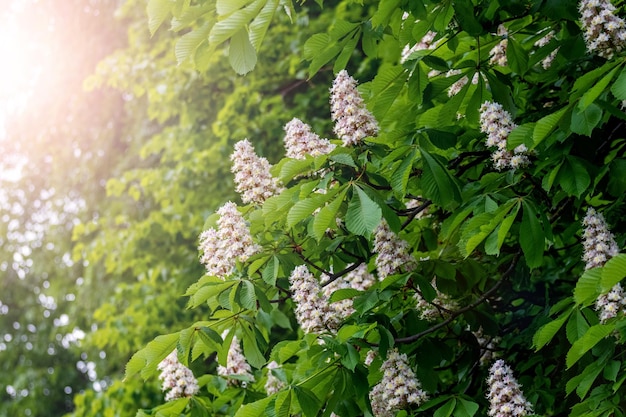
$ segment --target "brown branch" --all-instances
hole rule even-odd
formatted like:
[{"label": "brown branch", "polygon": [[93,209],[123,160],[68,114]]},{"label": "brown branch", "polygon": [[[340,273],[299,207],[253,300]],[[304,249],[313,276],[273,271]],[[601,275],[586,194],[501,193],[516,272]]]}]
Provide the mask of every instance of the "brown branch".
[{"label": "brown branch", "polygon": [[329,280],[323,283],[321,286],[324,287],[328,285],[339,278],[356,269],[360,266],[361,262],[355,262],[348,267],[341,271],[334,274],[329,275]]},{"label": "brown branch", "polygon": [[487,300],[491,295],[495,293],[498,289],[513,271],[521,255],[521,251],[518,251],[513,258],[510,265],[499,280],[488,290],[472,303],[460,309],[453,312],[447,319],[421,332],[410,336],[394,339],[395,343],[411,343],[437,330],[446,326],[459,316],[468,311],[472,310]]},{"label": "brown branch", "polygon": [[414,219],[417,215],[427,209],[432,203],[432,201],[428,200],[421,205],[410,211],[408,217],[402,225],[401,230],[405,229]]}]

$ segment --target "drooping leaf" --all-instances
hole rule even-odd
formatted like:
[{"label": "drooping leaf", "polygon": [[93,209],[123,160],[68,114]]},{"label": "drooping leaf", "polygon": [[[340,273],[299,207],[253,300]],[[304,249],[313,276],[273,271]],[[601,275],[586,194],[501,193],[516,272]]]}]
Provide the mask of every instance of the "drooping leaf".
[{"label": "drooping leaf", "polygon": [[256,64],[257,60],[256,52],[249,39],[246,28],[242,28],[231,37],[229,48],[229,62],[231,66],[238,74],[243,75],[253,70]]},{"label": "drooping leaf", "polygon": [[591,179],[585,165],[581,162],[580,158],[568,155],[563,162],[559,170],[556,180],[564,191],[570,195],[573,195],[579,197],[585,192],[591,183]]},{"label": "drooping leaf", "polygon": [[422,156],[423,164],[422,184],[424,197],[431,199],[436,204],[444,208],[448,208],[461,201],[461,196],[460,189],[458,184],[443,164],[427,152],[422,148],[419,149]]},{"label": "drooping leaf", "polygon": [[170,14],[175,4],[169,0],[149,0],[147,6],[148,20],[149,18],[148,25],[152,36]]},{"label": "drooping leaf", "polygon": [[578,281],[574,290],[574,299],[576,303],[583,306],[587,306],[594,303],[600,293],[600,284],[602,276],[601,268],[594,268],[585,271]]},{"label": "drooping leaf", "polygon": [[523,200],[523,216],[520,231],[520,236],[519,241],[525,256],[526,262],[530,269],[540,266],[543,262],[543,256],[545,244],[545,234],[535,208],[533,204],[526,200]]},{"label": "drooping leaf", "polygon": [[354,192],[351,201],[349,202],[345,220],[347,229],[353,233],[364,236],[369,236],[380,222],[382,215],[382,211],[379,205],[372,201],[364,191],[360,187],[355,185],[353,188]]}]

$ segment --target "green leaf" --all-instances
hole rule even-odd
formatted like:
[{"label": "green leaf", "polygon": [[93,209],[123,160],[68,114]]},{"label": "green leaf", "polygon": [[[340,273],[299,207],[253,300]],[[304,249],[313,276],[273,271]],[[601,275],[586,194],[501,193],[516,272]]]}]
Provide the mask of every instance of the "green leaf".
[{"label": "green leaf", "polygon": [[239,288],[238,289],[239,295],[239,299],[241,306],[247,309],[252,310],[257,310],[257,300],[254,285],[253,283],[247,280],[242,280]]},{"label": "green leaf", "polygon": [[305,417],[316,417],[318,413],[321,408],[322,404],[319,400],[313,393],[311,390],[304,388],[300,386],[294,386],[293,389],[296,395],[299,404]]},{"label": "green leaf", "polygon": [[543,347],[550,342],[565,323],[568,318],[572,312],[571,308],[565,312],[561,314],[558,318],[542,326],[535,334],[533,338],[533,348],[537,351]]},{"label": "green leaf", "polygon": [[275,286],[278,273],[280,265],[279,259],[274,255],[268,262],[266,266],[262,272],[262,278],[268,285]]},{"label": "green leaf", "polygon": [[354,192],[346,213],[346,226],[349,231],[358,235],[367,236],[371,235],[372,231],[377,227],[381,220],[382,216],[382,211],[379,205],[370,199],[364,191],[359,186],[355,185],[353,187]]},{"label": "green leaf", "polygon": [[611,91],[616,98],[620,100],[626,100],[626,68],[624,68],[611,88]]},{"label": "green leaf", "polygon": [[249,39],[247,29],[243,28],[235,33],[231,39],[229,47],[229,62],[231,66],[238,74],[243,75],[251,71],[255,67],[257,60],[256,52]]},{"label": "green leaf", "polygon": [[616,67],[600,80],[595,86],[584,93],[579,102],[577,108],[579,112],[583,111],[586,109],[603,93],[614,77],[619,67]]},{"label": "green leaf", "polygon": [[216,0],[216,10],[219,16],[225,16],[230,14],[242,8],[252,2],[254,0]]},{"label": "green leaf", "polygon": [[572,112],[570,128],[574,133],[590,136],[593,130],[602,119],[602,110],[597,104],[590,104],[583,112]]},{"label": "green leaf", "polygon": [[275,399],[275,396],[269,396],[267,397],[255,402],[246,404],[240,407],[236,413],[234,417],[265,417],[266,413],[265,411],[270,402]]},{"label": "green leaf", "polygon": [[461,238],[458,243],[461,253],[464,257],[468,257],[480,243],[488,237],[503,221],[503,220],[517,203],[516,214],[519,209],[519,204],[516,199],[512,199],[499,207],[494,213],[483,213],[473,217],[461,228]]},{"label": "green leaf", "polygon": [[280,0],[268,0],[261,11],[249,26],[249,33],[250,41],[256,51],[259,51],[272,20],[279,6]]},{"label": "green leaf", "polygon": [[600,293],[600,285],[602,272],[600,268],[594,268],[585,271],[578,281],[574,290],[574,299],[576,303],[584,307],[590,305],[595,302]]},{"label": "green leaf", "polygon": [[590,364],[584,369],[582,373],[569,380],[566,385],[566,394],[569,395],[572,391],[576,390],[577,395],[582,399],[586,396],[589,390],[598,376],[602,372],[603,368],[602,364],[598,363],[600,361],[597,361]]},{"label": "green leaf", "polygon": [[523,216],[520,231],[520,244],[524,253],[527,265],[532,269],[539,266],[543,263],[543,256],[545,244],[545,235],[533,204],[525,200],[523,202]]},{"label": "green leaf", "polygon": [[450,208],[456,203],[461,201],[461,195],[459,185],[442,163],[427,152],[422,148],[419,149],[422,156],[423,166],[422,182],[423,192],[423,196],[431,200],[436,204],[444,208]]},{"label": "green leaf", "polygon": [[450,417],[456,406],[456,399],[451,397],[448,401],[434,412],[433,417]]},{"label": "green leaf", "polygon": [[603,293],[610,291],[612,288],[626,276],[626,254],[618,254],[607,262],[601,269],[601,285]]},{"label": "green leaf", "polygon": [[371,87],[373,99],[371,103],[371,107],[373,115],[379,122],[384,120],[385,116],[401,92],[405,84],[408,74],[401,66],[388,65],[384,65],[379,69],[378,73],[371,83]]},{"label": "green leaf", "polygon": [[260,350],[257,343],[256,338],[252,330],[251,331],[246,325],[242,326],[243,334],[242,340],[243,344],[243,351],[247,361],[251,364],[250,365],[256,368],[260,368],[266,363],[266,359]]},{"label": "green leaf", "polygon": [[346,188],[334,200],[325,206],[315,215],[313,225],[313,234],[317,241],[319,242],[325,234],[328,229],[337,229],[337,214],[347,192]]},{"label": "green leaf", "polygon": [[567,354],[566,363],[568,369],[572,367],[581,357],[614,330],[614,324],[598,324],[589,328],[585,335],[574,343]]},{"label": "green leaf", "polygon": [[579,158],[568,155],[565,159],[560,168],[556,180],[564,191],[570,195],[573,195],[580,198],[580,197],[587,189],[591,183],[591,179],[586,168]]},{"label": "green leaf", "polygon": [[278,394],[275,405],[276,417],[291,417],[290,409],[291,411],[292,396],[293,390],[288,390]]},{"label": "green leaf", "polygon": [[509,36],[507,46],[507,57],[508,65],[512,70],[518,74],[523,75],[527,71],[528,67],[528,54],[514,38],[510,37]]},{"label": "green leaf", "polygon": [[360,362],[360,358],[359,354],[352,344],[349,343],[345,345],[347,349],[347,353],[341,357],[341,364],[351,371],[354,371],[356,367]]},{"label": "green leaf", "polygon": [[332,161],[340,164],[349,166],[354,168],[358,168],[351,155],[350,155],[346,153],[340,153],[329,156],[331,157],[328,158]]},{"label": "green leaf", "polygon": [[205,22],[202,26],[191,31],[180,37],[176,43],[175,50],[176,59],[179,65],[191,58],[195,57],[196,50],[197,50],[201,43],[205,41],[211,28],[211,24],[209,22]]},{"label": "green leaf", "polygon": [[571,315],[567,323],[566,328],[566,333],[568,341],[573,344],[577,340],[581,338],[586,332],[589,328],[589,325],[580,310],[576,310],[574,314]]},{"label": "green leaf", "polygon": [[374,28],[381,26],[386,26],[390,20],[391,16],[397,9],[400,3],[400,0],[387,0],[378,3],[378,8],[372,17],[371,21]]},{"label": "green leaf", "polygon": [[568,109],[568,107],[565,107],[555,112],[540,119],[535,125],[533,136],[534,146],[536,147],[540,143],[553,131],[556,126],[561,120]]},{"label": "green leaf", "polygon": [[257,15],[266,2],[268,0],[256,0],[246,6],[231,13],[224,18],[215,23],[209,35],[209,43],[215,47],[229,39],[239,32],[246,30],[245,26]]},{"label": "green leaf", "polygon": [[516,127],[509,135],[506,141],[508,150],[512,150],[518,146],[524,144],[529,149],[533,148],[534,144],[533,137],[533,133],[536,127],[536,123],[526,123]]},{"label": "green leaf", "polygon": [[289,211],[287,218],[287,223],[288,227],[292,227],[304,219],[312,216],[313,212],[328,200],[336,193],[331,191],[327,194],[318,194],[310,198],[298,201]]},{"label": "green leaf", "polygon": [[157,365],[176,348],[179,338],[180,332],[159,336],[149,343],[145,347],[134,354],[126,365],[125,378],[129,378],[140,372],[141,377],[146,380],[156,373]]},{"label": "green leaf", "polygon": [[170,14],[175,4],[169,0],[149,0],[147,5],[148,23],[149,29],[152,36]]},{"label": "green leaf", "polygon": [[410,174],[412,170],[413,162],[417,151],[414,147],[409,155],[404,156],[401,163],[392,175],[390,183],[392,187],[395,192],[401,195],[405,195]]},{"label": "green leaf", "polygon": [[454,417],[473,417],[477,412],[479,408],[478,404],[472,401],[469,401],[462,398],[458,398],[457,405],[454,411]]},{"label": "green leaf", "polygon": [[470,0],[458,0],[453,2],[453,6],[456,12],[456,16],[459,24],[463,30],[473,37],[480,36],[483,32],[483,27],[477,19],[475,15],[475,11],[474,6]]},{"label": "green leaf", "polygon": [[501,224],[497,227],[487,239],[485,246],[485,250],[487,254],[492,255],[499,255],[500,250],[509,231],[516,217],[519,210],[520,205],[518,202],[515,207],[512,213],[502,220]]}]

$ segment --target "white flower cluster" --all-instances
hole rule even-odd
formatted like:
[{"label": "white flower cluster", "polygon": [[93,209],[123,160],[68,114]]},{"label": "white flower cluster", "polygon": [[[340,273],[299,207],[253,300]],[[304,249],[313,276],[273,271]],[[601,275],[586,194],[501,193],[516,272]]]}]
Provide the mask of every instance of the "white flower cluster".
[{"label": "white flower cluster", "polygon": [[615,256],[619,253],[619,249],[613,235],[609,230],[603,215],[590,207],[587,211],[582,223],[584,227],[583,236],[582,234],[584,251],[583,258],[586,263],[585,269],[589,269],[602,266],[611,258]]},{"label": "white flower cluster", "polygon": [[[583,243],[584,251],[583,258],[586,263],[585,269],[589,269],[603,266],[607,261],[619,253],[619,249],[613,235],[609,230],[603,215],[590,207],[587,211],[582,223],[584,227],[583,236]],[[595,307],[600,313],[600,322],[604,323],[610,319],[616,317],[621,312],[626,314],[626,295],[620,283],[616,283],[608,293],[600,295],[596,301]]]},{"label": "white flower cluster", "polygon": [[405,63],[408,59],[410,55],[414,52],[422,50],[435,49],[437,46],[437,42],[433,42],[438,33],[432,31],[428,31],[422,38],[420,41],[411,47],[409,44],[405,45],[401,54],[400,63]]},{"label": "white flower cluster", "polygon": [[382,365],[383,377],[380,383],[374,386],[370,392],[369,396],[373,413],[375,417],[391,417],[395,416],[397,411],[406,407],[410,404],[414,404],[418,406],[428,400],[427,393],[421,389],[421,384],[409,366],[406,354],[400,354],[396,348],[388,352],[387,358]]},{"label": "white flower cluster", "polygon": [[504,25],[500,24],[497,30],[497,35],[503,38],[500,42],[491,49],[489,53],[490,57],[489,63],[493,65],[504,66],[508,66],[507,55],[508,37],[508,32]]},{"label": "white flower cluster", "polygon": [[[327,312],[330,322],[340,322],[355,312],[353,305],[353,300],[349,298],[330,303],[330,296],[336,291],[342,289],[347,289],[352,288],[351,284],[348,280],[347,275],[334,280],[322,288],[322,295],[329,303]],[[321,277],[321,283],[324,284],[331,278],[328,275],[324,274]]]},{"label": "white flower cluster", "polygon": [[[448,96],[450,97],[454,96],[459,93],[462,89],[469,81],[468,75],[465,75],[451,85],[448,89]],[[446,72],[446,77],[450,77],[461,74],[463,72],[457,69],[453,69]],[[478,71],[473,75],[471,83],[474,85],[478,84],[479,77],[480,75]]]},{"label": "white flower cluster", "polygon": [[334,131],[343,142],[344,146],[349,146],[359,144],[365,137],[378,135],[378,124],[373,115],[366,109],[365,104],[360,94],[356,89],[357,84],[356,80],[349,75],[346,70],[342,70],[337,75],[330,90],[331,94],[330,100],[332,120],[335,122]]},{"label": "white flower cluster", "polygon": [[588,51],[592,53],[596,52],[600,56],[607,59],[612,59],[615,53],[621,52],[626,45],[626,25],[625,21],[614,14],[615,8],[609,0],[582,0],[579,4],[579,9],[584,36]]},{"label": "white flower cluster", "polygon": [[199,250],[203,252],[200,262],[206,266],[208,274],[224,279],[233,273],[237,260],[244,261],[254,254],[258,251],[258,246],[254,244],[248,228],[244,219],[237,209],[236,203],[228,202],[216,212],[221,216],[217,222],[217,229],[211,228],[203,232],[200,236]]},{"label": "white flower cluster", "polygon": [[486,146],[491,147],[495,147],[498,149],[492,153],[492,160],[496,169],[501,170],[508,168],[515,169],[525,166],[529,164],[528,150],[524,144],[520,145],[512,151],[507,150],[507,139],[511,131],[518,126],[513,121],[511,116],[499,103],[487,101],[480,106],[480,128],[482,132],[487,134]]},{"label": "white flower cluster", "polygon": [[349,284],[351,288],[361,291],[365,291],[375,284],[376,280],[374,276],[368,272],[367,264],[361,263],[358,267],[347,274],[344,278]]},{"label": "white flower cluster", "polygon": [[318,135],[311,131],[311,127],[295,117],[283,127],[286,133],[284,140],[287,158],[305,159],[307,155],[316,156],[330,153],[336,146],[326,139],[321,139]]},{"label": "white flower cluster", "polygon": [[337,328],[338,322],[337,318],[332,314],[327,297],[323,294],[321,285],[305,265],[298,265],[292,272],[289,278],[290,284],[291,296],[296,304],[295,313],[298,322],[305,333],[321,333],[327,330],[333,330]]},{"label": "white flower cluster", "polygon": [[[251,368],[242,352],[238,338],[234,335],[227,355],[227,361],[226,366],[219,365],[217,369],[218,375],[226,377],[235,375],[243,377],[251,381],[254,381],[254,376],[252,375]],[[247,385],[247,381],[228,378],[228,384],[237,386],[241,385],[244,389]],[[222,338],[225,338],[226,331]]]},{"label": "white flower cluster", "polygon": [[434,321],[441,318],[445,318],[449,317],[450,313],[458,309],[459,307],[458,303],[448,295],[440,292],[437,288],[435,279],[433,279],[431,283],[437,294],[435,298],[430,302],[425,300],[420,293],[415,293],[414,297],[417,302],[416,309],[419,314],[421,319],[428,321]]},{"label": "white flower cluster", "polygon": [[480,356],[479,363],[481,366],[485,366],[493,361],[497,357],[497,353],[495,350],[497,346],[501,341],[501,338],[498,336],[492,336],[494,337],[483,335],[485,334],[481,326],[476,332],[472,332],[476,338],[478,343],[480,346]]},{"label": "white flower cluster", "polygon": [[522,392],[519,384],[514,377],[511,368],[501,359],[495,362],[490,369],[490,373],[487,380],[489,387],[489,391],[487,397],[490,403],[490,408],[488,414],[491,417],[514,417],[525,416],[532,413],[532,405],[527,401]]},{"label": "white flower cluster", "polygon": [[271,166],[266,158],[260,157],[256,154],[252,144],[246,139],[235,143],[235,151],[230,158],[233,164],[231,170],[235,175],[236,191],[241,195],[242,201],[246,204],[250,203],[261,204],[268,198],[281,192],[282,188],[280,187],[278,179],[274,178],[270,173]]},{"label": "white flower cluster", "polygon": [[[541,61],[543,69],[546,69],[550,68],[560,48],[561,47],[557,47],[547,56]],[[534,47],[540,48],[547,45],[554,37],[555,33],[551,30],[544,36],[538,40],[534,43]]]},{"label": "white flower cluster", "polygon": [[271,370],[276,369],[280,367],[275,361],[271,361],[266,367],[268,371],[267,375],[267,379],[266,383],[264,387],[267,394],[269,396],[273,395],[281,390],[285,387],[285,383],[278,378],[272,374]]},{"label": "white flower cluster", "polygon": [[392,274],[396,273],[402,270],[406,272],[412,271],[417,266],[416,261],[409,253],[409,246],[407,242],[399,238],[395,233],[391,231],[386,221],[383,219],[375,231],[374,247],[373,251],[378,254],[375,263],[380,281]]},{"label": "white flower cluster", "polygon": [[157,365],[157,369],[161,371],[159,378],[162,382],[162,391],[170,390],[165,397],[165,401],[171,401],[180,398],[193,396],[198,392],[199,388],[198,383],[191,370],[179,362],[176,350],[174,350],[162,361]]},{"label": "white flower cluster", "polygon": [[620,283],[616,283],[607,294],[600,295],[596,301],[595,307],[600,313],[600,321],[603,325],[610,319],[617,317],[619,313],[626,314],[625,305],[626,307],[626,293]]}]

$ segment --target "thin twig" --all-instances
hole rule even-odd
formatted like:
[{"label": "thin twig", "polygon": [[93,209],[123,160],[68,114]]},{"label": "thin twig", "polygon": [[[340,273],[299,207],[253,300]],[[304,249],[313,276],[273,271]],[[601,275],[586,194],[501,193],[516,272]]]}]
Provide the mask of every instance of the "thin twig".
[{"label": "thin twig", "polygon": [[455,311],[445,320],[421,332],[410,336],[394,339],[395,343],[411,343],[441,328],[446,326],[459,316],[468,311],[472,310],[487,300],[492,294],[496,292],[503,283],[513,271],[521,255],[519,250],[514,256],[509,267],[507,269],[502,275],[501,279],[496,282],[493,286],[472,303],[460,309]]}]

